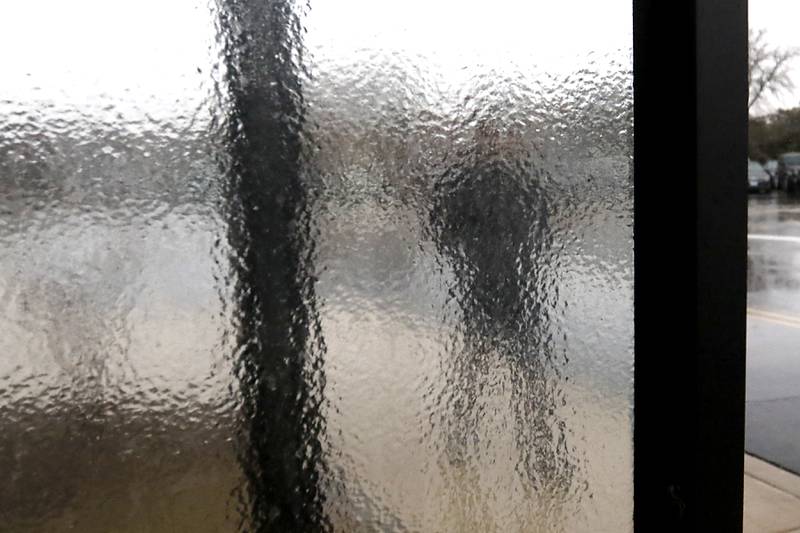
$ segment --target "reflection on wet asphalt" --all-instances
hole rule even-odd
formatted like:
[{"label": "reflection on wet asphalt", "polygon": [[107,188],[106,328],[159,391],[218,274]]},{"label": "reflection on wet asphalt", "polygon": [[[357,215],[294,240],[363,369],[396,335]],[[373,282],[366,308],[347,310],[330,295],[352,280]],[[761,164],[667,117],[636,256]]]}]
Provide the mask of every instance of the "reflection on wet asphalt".
[{"label": "reflection on wet asphalt", "polygon": [[747,451],[795,472],[800,472],[800,371],[800,199],[775,193],[767,195],[751,195],[749,201],[748,242],[748,316],[747,323],[746,446]]}]

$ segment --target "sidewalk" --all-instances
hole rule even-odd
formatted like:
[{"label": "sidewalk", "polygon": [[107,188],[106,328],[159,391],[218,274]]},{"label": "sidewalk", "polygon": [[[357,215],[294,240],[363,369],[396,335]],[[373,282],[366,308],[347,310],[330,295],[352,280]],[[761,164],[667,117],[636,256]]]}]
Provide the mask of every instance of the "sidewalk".
[{"label": "sidewalk", "polygon": [[744,498],[744,533],[800,533],[800,477],[770,464],[751,455],[745,455]]}]

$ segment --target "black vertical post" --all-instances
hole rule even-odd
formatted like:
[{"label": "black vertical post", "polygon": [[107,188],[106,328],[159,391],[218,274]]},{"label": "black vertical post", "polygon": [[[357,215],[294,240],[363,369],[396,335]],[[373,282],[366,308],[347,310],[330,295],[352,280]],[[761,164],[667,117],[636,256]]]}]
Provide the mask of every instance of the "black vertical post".
[{"label": "black vertical post", "polygon": [[304,105],[302,95],[302,31],[295,5],[289,0],[225,0],[221,14],[221,24],[226,40],[227,85],[231,95],[230,140],[231,171],[229,192],[230,238],[235,256],[232,260],[238,284],[236,296],[239,320],[237,369],[242,396],[245,425],[240,460],[248,482],[245,510],[248,531],[311,532],[323,529],[322,498],[318,485],[321,452],[319,407],[323,385],[319,372],[312,371],[313,339],[318,322],[315,312],[313,278],[309,262],[308,195],[302,181],[302,131],[304,120]]},{"label": "black vertical post", "polygon": [[635,524],[636,531],[740,531],[742,527],[746,274],[747,8],[745,0],[697,0],[693,2],[664,2],[657,0],[634,0],[635,254]]}]

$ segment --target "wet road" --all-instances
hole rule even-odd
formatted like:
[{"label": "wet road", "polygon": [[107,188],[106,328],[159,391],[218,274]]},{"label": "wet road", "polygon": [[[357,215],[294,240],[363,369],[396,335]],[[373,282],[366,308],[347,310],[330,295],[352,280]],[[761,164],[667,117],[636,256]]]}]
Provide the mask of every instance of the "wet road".
[{"label": "wet road", "polygon": [[800,474],[800,198],[789,198],[782,194],[773,193],[766,195],[749,195],[748,245],[747,379],[746,390],[746,446],[747,451]]}]

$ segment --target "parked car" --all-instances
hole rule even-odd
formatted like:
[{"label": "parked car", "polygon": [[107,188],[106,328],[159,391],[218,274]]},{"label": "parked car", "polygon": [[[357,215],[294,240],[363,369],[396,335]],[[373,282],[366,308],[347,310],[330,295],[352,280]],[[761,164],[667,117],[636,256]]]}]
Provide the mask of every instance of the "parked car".
[{"label": "parked car", "polygon": [[767,193],[770,189],[770,177],[761,164],[756,161],[750,160],[748,162],[748,191],[752,192]]},{"label": "parked car", "polygon": [[772,160],[768,160],[762,165],[767,173],[770,177],[771,186],[774,190],[778,188],[778,175],[777,177],[778,161],[773,159]]},{"label": "parked car", "polygon": [[778,159],[778,167],[777,171],[778,177],[778,184],[780,188],[789,192],[793,192],[798,189],[798,184],[800,181],[800,152],[789,152],[780,155]]}]

